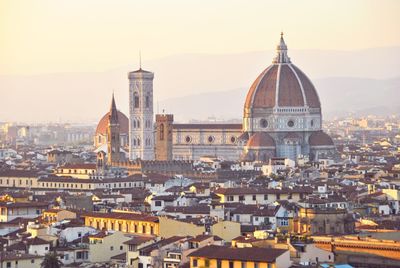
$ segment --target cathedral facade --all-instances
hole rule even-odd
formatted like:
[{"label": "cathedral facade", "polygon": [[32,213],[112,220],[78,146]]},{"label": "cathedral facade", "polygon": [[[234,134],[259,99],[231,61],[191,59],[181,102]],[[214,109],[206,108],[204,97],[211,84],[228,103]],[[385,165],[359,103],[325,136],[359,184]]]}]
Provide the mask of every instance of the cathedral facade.
[{"label": "cathedral facade", "polygon": [[[238,160],[241,156],[242,147],[238,141],[242,131],[242,124],[178,124],[171,121],[165,122],[164,118],[174,119],[172,115],[156,115],[156,133],[155,138],[156,144],[155,151],[156,159],[161,160],[196,160],[203,156],[220,157],[227,160]],[[168,134],[170,135],[168,140],[164,136]],[[165,156],[173,157],[167,159]]]},{"label": "cathedral facade", "polygon": [[[309,78],[296,66],[290,60],[282,34],[272,63],[255,80],[248,91],[244,104],[242,124],[183,124],[175,123],[171,114],[164,114],[156,115],[154,124],[153,105],[153,73],[141,69],[129,73],[129,157],[132,161],[136,159],[149,160],[196,160],[203,156],[218,157],[227,160],[266,161],[273,157],[283,157],[295,160],[300,156],[308,156],[310,160],[317,160],[322,157],[329,157],[334,155],[336,150],[332,139],[322,131],[322,123],[321,104],[316,90]],[[120,130],[127,127],[119,125]]]}]

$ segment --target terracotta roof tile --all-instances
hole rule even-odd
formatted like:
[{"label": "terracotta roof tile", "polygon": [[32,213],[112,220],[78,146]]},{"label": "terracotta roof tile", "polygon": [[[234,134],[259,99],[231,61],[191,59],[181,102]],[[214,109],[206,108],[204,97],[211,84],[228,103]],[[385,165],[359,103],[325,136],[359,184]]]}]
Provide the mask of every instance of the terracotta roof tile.
[{"label": "terracotta roof tile", "polygon": [[28,170],[3,170],[5,171],[0,171],[0,177],[28,177],[26,178],[37,177],[38,175],[38,171]]},{"label": "terracotta roof tile", "polygon": [[332,141],[331,137],[322,131],[316,131],[311,134],[309,138],[309,144],[312,146],[334,146],[333,139]]},{"label": "terracotta roof tile", "polygon": [[276,261],[275,259],[287,251],[283,249],[261,248],[252,247],[250,248],[234,248],[219,246],[209,245],[211,246],[206,246],[188,255],[191,257],[203,257],[211,259],[216,259],[233,260],[244,261],[267,262],[271,263]]},{"label": "terracotta roof tile", "polygon": [[314,108],[320,108],[321,106],[319,98],[316,90],[314,86],[308,77],[296,66],[292,64],[292,66],[295,70],[299,78],[302,82],[304,92],[306,97],[307,103],[308,106]]},{"label": "terracotta roof tile", "polygon": [[165,212],[169,213],[173,213],[192,214],[209,214],[210,212],[210,207],[207,205],[197,205],[195,206],[166,206],[164,209]]},{"label": "terracotta roof tile", "polygon": [[[308,106],[312,108],[321,108],[318,94],[310,80],[301,70],[291,63],[289,64],[274,64],[265,69],[257,78],[253,83],[248,92],[245,103],[245,109],[260,108],[273,108],[277,106],[285,107]],[[276,96],[278,88],[278,96]],[[277,98],[278,103],[275,102]]]},{"label": "terracotta roof tile", "polygon": [[280,72],[279,84],[278,105],[280,106],[287,107],[304,106],[304,101],[300,84],[296,77],[296,76],[292,69],[287,65],[282,65]]},{"label": "terracotta roof tile", "polygon": [[275,142],[273,138],[267,133],[265,132],[256,132],[250,137],[246,145],[248,147],[275,147]]},{"label": "terracotta roof tile", "polygon": [[277,80],[278,68],[277,64],[269,67],[261,73],[253,83],[249,90],[247,95],[245,104],[245,108],[271,108],[275,106],[276,82]]},{"label": "terracotta roof tile", "polygon": [[92,212],[94,213],[87,213],[82,216],[85,217],[102,218],[117,219],[132,220],[141,221],[154,222],[158,222],[158,217],[153,216],[145,214],[133,213],[114,212],[104,213]]}]

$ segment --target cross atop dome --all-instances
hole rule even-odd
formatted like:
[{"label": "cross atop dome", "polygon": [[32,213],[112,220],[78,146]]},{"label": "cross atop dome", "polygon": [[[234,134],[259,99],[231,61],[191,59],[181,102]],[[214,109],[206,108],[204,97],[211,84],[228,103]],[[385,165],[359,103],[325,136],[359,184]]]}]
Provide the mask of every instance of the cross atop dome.
[{"label": "cross atop dome", "polygon": [[283,32],[281,32],[281,35],[279,44],[277,46],[276,51],[277,49],[277,54],[275,58],[273,59],[273,63],[289,63],[291,62],[290,59],[287,54],[287,46],[284,40],[283,36]]}]

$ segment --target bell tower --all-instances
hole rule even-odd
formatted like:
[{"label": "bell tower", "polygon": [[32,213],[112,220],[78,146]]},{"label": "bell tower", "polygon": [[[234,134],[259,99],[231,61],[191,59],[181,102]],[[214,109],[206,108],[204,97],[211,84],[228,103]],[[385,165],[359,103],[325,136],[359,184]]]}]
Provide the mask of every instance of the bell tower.
[{"label": "bell tower", "polygon": [[108,157],[107,161],[108,165],[110,165],[114,162],[116,162],[120,161],[120,128],[118,118],[118,113],[115,102],[114,95],[113,93],[112,98],[112,100],[109,115],[108,125],[107,132],[107,141]]},{"label": "bell tower", "polygon": [[154,118],[153,109],[153,83],[154,75],[152,72],[146,71],[141,68],[139,70],[128,73],[129,85],[129,150],[130,148],[129,154],[131,161],[139,158],[143,160],[154,160],[154,127],[153,122]]},{"label": "bell tower", "polygon": [[172,147],[173,147],[173,114],[156,114],[156,124],[155,147],[155,159],[162,161],[168,161],[173,159]]}]

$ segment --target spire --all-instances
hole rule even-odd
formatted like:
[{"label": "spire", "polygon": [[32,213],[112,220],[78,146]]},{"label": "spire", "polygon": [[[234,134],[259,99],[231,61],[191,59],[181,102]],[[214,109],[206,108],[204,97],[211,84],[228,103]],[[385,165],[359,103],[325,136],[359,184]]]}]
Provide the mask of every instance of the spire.
[{"label": "spire", "polygon": [[142,70],[142,66],[141,53],[141,49],[139,52],[139,70]]},{"label": "spire", "polygon": [[118,113],[115,102],[114,93],[112,95],[112,99],[109,115],[109,123],[112,124],[112,123],[117,124],[118,122]]},{"label": "spire", "polygon": [[279,44],[277,46],[276,51],[277,49],[277,54],[275,58],[273,59],[273,63],[289,63],[291,62],[290,59],[287,54],[287,46],[284,40],[283,36],[283,32],[281,32],[281,35]]}]

